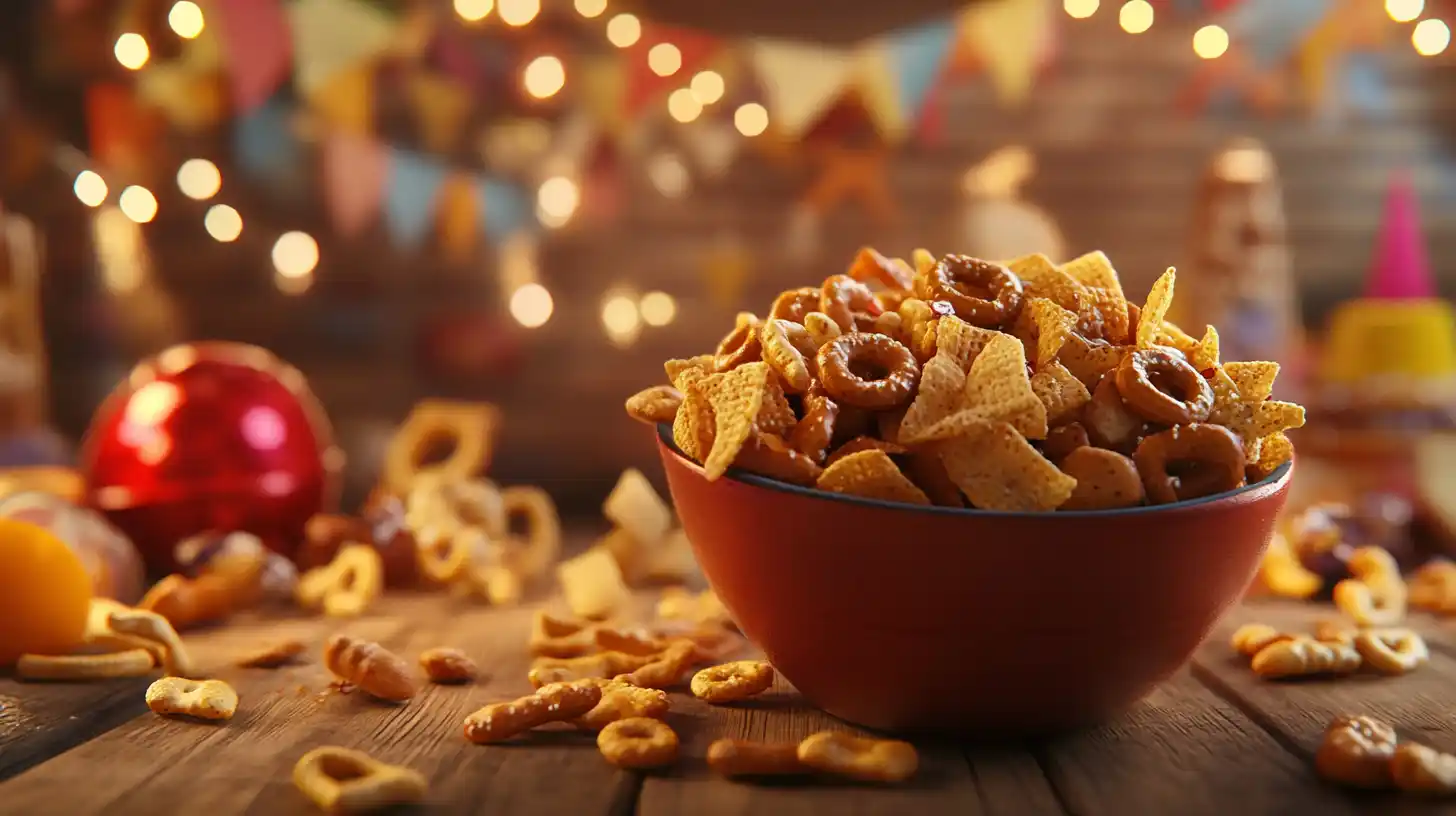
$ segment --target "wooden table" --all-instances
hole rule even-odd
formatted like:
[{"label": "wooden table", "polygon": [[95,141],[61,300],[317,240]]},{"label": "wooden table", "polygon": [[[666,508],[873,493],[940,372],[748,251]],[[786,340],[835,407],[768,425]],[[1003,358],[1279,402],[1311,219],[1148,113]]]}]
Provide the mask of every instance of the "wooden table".
[{"label": "wooden table", "polygon": [[[289,781],[291,766],[304,752],[323,743],[355,747],[426,773],[431,783],[428,804],[417,812],[594,816],[625,814],[1107,814],[1111,816],[1226,814],[1456,813],[1456,804],[1421,802],[1391,794],[1350,795],[1319,783],[1309,763],[1326,723],[1342,712],[1372,713],[1397,725],[1403,736],[1456,752],[1456,624],[1416,618],[1435,650],[1430,665],[1404,677],[1279,684],[1260,681],[1230,651],[1226,638],[1236,624],[1255,620],[1302,628],[1333,611],[1317,605],[1251,604],[1235,610],[1187,668],[1123,718],[1094,730],[1016,746],[922,742],[922,771],[910,785],[888,788],[818,784],[744,784],[711,777],[702,759],[708,743],[720,736],[773,740],[794,739],[824,728],[850,728],[805,705],[785,684],[748,705],[713,707],[678,693],[669,721],[684,741],[684,760],[669,772],[643,775],[615,770],[599,756],[590,737],[568,729],[539,731],[518,743],[487,747],[467,743],[461,736],[461,719],[484,703],[525,694],[526,638],[533,607],[498,610],[461,607],[443,596],[388,597],[371,616],[343,624],[317,618],[243,622],[188,638],[201,665],[236,686],[243,700],[236,718],[221,726],[159,718],[144,710],[145,679],[89,684],[26,684],[0,679],[0,814],[290,814],[314,812]],[[246,648],[291,636],[316,645],[340,630],[382,642],[410,659],[425,648],[450,644],[470,651],[491,674],[473,687],[429,687],[410,704],[394,708],[330,690],[315,647],[307,664],[279,670],[241,669],[229,665]]]}]

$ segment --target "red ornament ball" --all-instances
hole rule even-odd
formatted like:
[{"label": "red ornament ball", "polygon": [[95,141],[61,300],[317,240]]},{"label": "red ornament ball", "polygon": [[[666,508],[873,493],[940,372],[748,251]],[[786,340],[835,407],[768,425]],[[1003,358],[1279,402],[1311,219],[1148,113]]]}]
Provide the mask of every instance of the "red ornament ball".
[{"label": "red ornament ball", "polygon": [[80,468],[87,482],[86,499],[132,539],[153,575],[176,571],[175,545],[191,536],[210,531],[245,531],[255,534],[274,550],[291,557],[301,541],[306,520],[335,506],[344,456],[334,445],[328,420],[301,373],[262,348],[237,343],[211,342],[175,346],[138,365],[97,410],[81,446]]}]

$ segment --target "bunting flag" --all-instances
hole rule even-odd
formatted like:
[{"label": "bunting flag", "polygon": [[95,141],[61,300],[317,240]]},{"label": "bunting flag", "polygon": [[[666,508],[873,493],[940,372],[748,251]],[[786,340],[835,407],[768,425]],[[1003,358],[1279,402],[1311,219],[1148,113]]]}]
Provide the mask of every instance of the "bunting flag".
[{"label": "bunting flag", "polygon": [[371,139],[356,133],[335,130],[328,135],[324,144],[321,158],[326,201],[334,227],[342,235],[350,237],[360,234],[377,214],[382,200],[388,172],[387,157],[383,146]]},{"label": "bunting flag", "polygon": [[[720,46],[718,39],[697,31],[647,23],[642,23],[642,36],[631,48],[625,49],[625,98],[623,102],[627,114],[636,114],[651,102],[666,95],[668,91],[681,87],[716,55]],[[660,76],[650,69],[648,55],[653,47],[663,43],[669,43],[677,48],[681,55],[681,68],[667,76]]]},{"label": "bunting flag", "polygon": [[827,146],[817,154],[822,163],[817,178],[802,198],[802,204],[811,211],[821,215],[828,212],[844,201],[856,200],[870,216],[883,225],[896,220],[895,197],[889,187],[887,176],[887,151],[881,146],[854,148],[839,146]]},{"label": "bunting flag", "polygon": [[473,100],[463,86],[443,76],[420,71],[411,75],[408,80],[407,93],[418,124],[420,137],[426,148],[432,152],[450,154],[458,147],[463,125],[471,111]]},{"label": "bunting flag", "polygon": [[456,174],[448,177],[444,182],[439,193],[438,214],[436,226],[439,243],[446,257],[457,264],[470,260],[475,248],[481,216],[474,180],[468,176]]},{"label": "bunting flag", "polygon": [[335,74],[322,84],[307,98],[310,109],[331,129],[363,135],[372,132],[375,118],[374,89],[374,75],[376,68],[372,61],[367,61]]},{"label": "bunting flag", "polygon": [[899,142],[906,133],[908,126],[890,52],[882,44],[875,42],[862,47],[856,52],[853,85],[857,89],[860,102],[878,131],[888,142]]},{"label": "bunting flag", "polygon": [[905,117],[913,122],[921,118],[926,102],[948,56],[957,33],[955,24],[950,21],[935,21],[897,31],[885,38],[891,69]]},{"label": "bunting flag", "polygon": [[529,225],[530,212],[526,196],[518,187],[503,181],[486,177],[478,177],[474,183],[474,195],[477,203],[476,212],[481,222],[481,229],[492,241],[499,242],[526,230]]},{"label": "bunting flag", "polygon": [[227,61],[234,105],[237,112],[245,114],[264,104],[287,77],[292,62],[292,43],[287,17],[278,0],[213,0],[218,15],[222,52]]},{"label": "bunting flag", "polygon": [[1018,105],[1024,102],[1031,89],[1036,70],[1042,58],[1052,17],[1049,0],[984,0],[967,9],[961,21],[961,33],[987,70],[1000,99],[1007,104]]},{"label": "bunting flag", "polygon": [[412,152],[389,148],[387,180],[384,197],[384,211],[385,223],[395,244],[406,247],[415,247],[421,244],[433,220],[439,191],[446,177],[446,170],[443,165]]},{"label": "bunting flag", "polygon": [[825,47],[767,40],[749,43],[749,60],[761,78],[770,120],[784,136],[795,140],[806,131],[849,85],[855,68],[855,56],[849,52]]},{"label": "bunting flag", "polygon": [[335,75],[387,50],[395,40],[396,25],[391,18],[378,9],[355,0],[294,0],[288,11],[296,67],[295,76],[298,86],[305,96],[312,97],[320,87]]},{"label": "bunting flag", "polygon": [[301,151],[292,131],[292,108],[281,99],[276,97],[236,120],[234,132],[234,155],[241,169],[253,176],[274,185],[296,189],[299,180],[297,171],[301,162]]}]

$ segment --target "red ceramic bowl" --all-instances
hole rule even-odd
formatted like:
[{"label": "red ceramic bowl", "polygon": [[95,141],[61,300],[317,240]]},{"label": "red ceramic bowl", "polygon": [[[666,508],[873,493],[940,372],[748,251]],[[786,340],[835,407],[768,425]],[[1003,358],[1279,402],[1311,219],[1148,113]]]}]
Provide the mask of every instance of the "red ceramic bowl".
[{"label": "red ceramic bowl", "polygon": [[1240,598],[1251,581],[1288,491],[1293,465],[1238,491],[1172,505],[1124,510],[1032,514],[917,507],[828,494],[733,471],[710,483],[699,466],[672,447],[670,428],[661,426],[658,442],[673,500],[708,581],[746,635],[809,701],[844,720],[880,730],[968,732],[1031,735],[1093,724],[1121,712],[1182,666],[1225,610]]}]

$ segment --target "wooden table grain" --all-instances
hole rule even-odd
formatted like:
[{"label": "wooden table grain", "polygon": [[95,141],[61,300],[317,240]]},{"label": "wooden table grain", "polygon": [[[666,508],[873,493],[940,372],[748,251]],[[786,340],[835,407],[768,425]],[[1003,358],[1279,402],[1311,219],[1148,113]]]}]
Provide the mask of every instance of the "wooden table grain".
[{"label": "wooden table grain", "polygon": [[[744,784],[712,777],[702,759],[709,742],[723,736],[786,741],[826,728],[855,730],[809,707],[782,681],[764,697],[735,706],[711,706],[677,693],[669,722],[683,739],[683,761],[664,773],[621,772],[600,759],[591,737],[563,727],[540,730],[507,745],[477,746],[462,739],[461,719],[481,705],[528,692],[526,637],[536,606],[501,609],[465,607],[443,596],[387,597],[370,616],[344,623],[314,618],[252,619],[186,638],[207,673],[233,683],[243,700],[236,718],[220,726],[166,719],[148,713],[141,698],[146,679],[88,684],[24,684],[0,677],[0,814],[306,814],[314,811],[290,782],[291,767],[303,753],[324,743],[352,747],[419,770],[430,778],[429,800],[407,812],[584,816],[927,814],[1152,814],[1261,816],[1265,814],[1456,813],[1456,798],[1449,804],[1389,794],[1352,795],[1320,783],[1310,760],[1326,724],[1341,713],[1370,713],[1394,723],[1404,736],[1456,752],[1456,624],[1418,616],[1411,622],[1433,645],[1431,664],[1409,675],[1295,683],[1260,682],[1226,643],[1234,626],[1251,620],[1304,629],[1333,612],[1321,605],[1254,602],[1235,608],[1185,669],[1123,717],[1096,729],[1022,744],[922,741],[922,772],[908,785],[888,788],[807,783]],[[337,630],[379,641],[410,659],[428,647],[452,645],[470,652],[488,674],[472,686],[429,686],[408,705],[392,706],[333,691],[317,657],[323,640]],[[283,638],[298,638],[311,645],[306,663],[275,670],[237,668],[231,664],[243,650]]]}]

